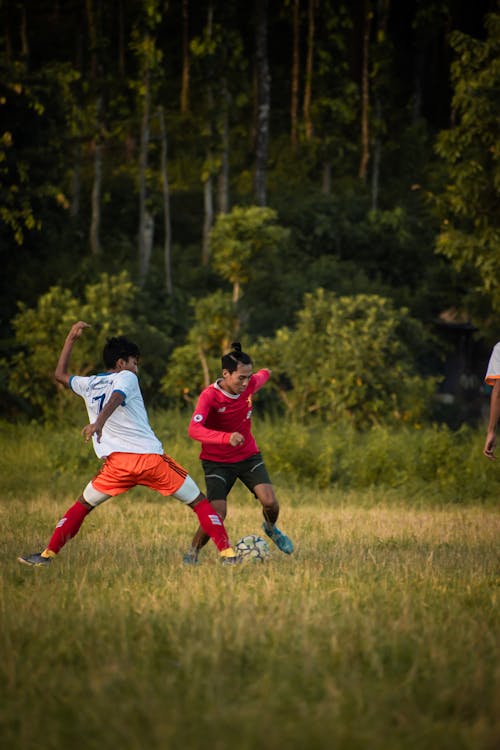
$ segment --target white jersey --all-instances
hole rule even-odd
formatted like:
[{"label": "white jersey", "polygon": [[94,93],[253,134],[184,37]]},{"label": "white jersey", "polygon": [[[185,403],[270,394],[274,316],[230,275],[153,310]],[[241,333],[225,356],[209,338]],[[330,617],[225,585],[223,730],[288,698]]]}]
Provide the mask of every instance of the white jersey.
[{"label": "white jersey", "polygon": [[71,376],[69,384],[71,389],[85,401],[90,423],[94,423],[113,392],[118,392],[123,395],[123,402],[106,421],[103,428],[100,442],[97,442],[97,436],[93,434],[93,443],[96,454],[100,459],[116,452],[143,454],[163,454],[163,446],[154,433],[149,423],[137,375],[129,370],[123,370],[119,372],[108,372],[87,377],[79,376]]},{"label": "white jersey", "polygon": [[494,347],[492,351],[488,365],[486,374],[485,378],[485,382],[490,385],[493,386],[498,379],[500,379],[500,341]]}]

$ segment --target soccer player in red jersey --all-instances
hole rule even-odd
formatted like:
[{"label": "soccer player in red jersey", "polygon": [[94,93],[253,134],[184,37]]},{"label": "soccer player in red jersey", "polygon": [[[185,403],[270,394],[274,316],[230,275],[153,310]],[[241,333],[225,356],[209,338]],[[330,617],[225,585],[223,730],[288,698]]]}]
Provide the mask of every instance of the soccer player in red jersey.
[{"label": "soccer player in red jersey", "polygon": [[[293,553],[293,542],[275,525],[279,515],[279,504],[261,454],[251,431],[252,397],[267,381],[272,373],[269,369],[262,369],[254,373],[250,356],[242,351],[240,343],[233,343],[231,351],[222,357],[222,377],[201,392],[189,425],[189,436],[202,443],[200,455],[204,471],[208,498],[223,520],[227,511],[227,497],[237,479],[243,482],[261,503],[264,519],[263,529],[280,550],[286,554]],[[198,561],[199,552],[209,539],[200,526],[193,539],[191,547],[184,556],[184,563],[193,564]]]},{"label": "soccer player in red jersey", "polygon": [[90,421],[82,430],[85,440],[92,440],[95,452],[103,462],[101,469],[87,485],[78,499],[58,522],[46,548],[42,551],[17,558],[22,564],[39,567],[48,566],[68,540],[77,534],[86,516],[97,506],[137,485],[147,486],[166,496],[173,496],[195,512],[207,538],[212,538],[219,551],[223,564],[237,563],[241,560],[231,546],[222,520],[184,468],[166,454],[149,423],[138,380],[138,362],[140,354],[137,345],[122,336],[108,339],[103,351],[105,372],[87,377],[68,374],[72,347],[90,324],[80,321],[73,325],[67,336],[56,367],[55,379],[70,389],[84,400]]}]

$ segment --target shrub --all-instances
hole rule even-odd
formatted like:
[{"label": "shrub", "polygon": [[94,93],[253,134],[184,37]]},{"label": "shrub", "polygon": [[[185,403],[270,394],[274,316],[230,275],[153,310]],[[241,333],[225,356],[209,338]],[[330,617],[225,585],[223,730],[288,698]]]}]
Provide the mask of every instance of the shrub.
[{"label": "shrub", "polygon": [[426,335],[422,325],[411,318],[405,309],[396,310],[390,300],[374,295],[339,296],[319,288],[314,294],[306,294],[304,307],[298,314],[295,329],[283,328],[277,331],[275,339],[261,339],[256,356],[274,370],[273,384],[288,410],[300,420],[315,414],[328,424],[348,419],[359,427],[380,423],[397,422],[413,422],[423,419],[429,408],[437,379],[421,377],[416,370],[416,350]]}]

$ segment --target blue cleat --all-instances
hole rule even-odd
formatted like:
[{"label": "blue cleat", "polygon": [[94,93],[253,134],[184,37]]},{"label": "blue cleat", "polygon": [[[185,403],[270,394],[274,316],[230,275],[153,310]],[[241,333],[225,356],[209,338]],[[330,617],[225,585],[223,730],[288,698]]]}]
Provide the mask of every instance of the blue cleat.
[{"label": "blue cleat", "polygon": [[262,527],[265,533],[284,554],[292,554],[294,549],[294,545],[289,537],[279,530],[277,526],[273,526],[269,525],[265,522]]}]

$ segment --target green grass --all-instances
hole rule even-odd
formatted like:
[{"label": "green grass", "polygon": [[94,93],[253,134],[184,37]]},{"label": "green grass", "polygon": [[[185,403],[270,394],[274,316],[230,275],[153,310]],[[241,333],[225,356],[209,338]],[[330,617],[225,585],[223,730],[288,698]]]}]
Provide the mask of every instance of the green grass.
[{"label": "green grass", "polygon": [[[376,495],[368,508],[364,495],[303,490],[300,505],[287,502],[288,492],[282,493],[282,526],[296,541],[296,554],[290,558],[276,552],[268,564],[229,569],[219,566],[213,545],[206,548],[201,566],[189,569],[180,563],[181,553],[195,528],[195,515],[175,502],[138,489],[97,509],[49,569],[30,569],[17,564],[16,555],[40,549],[69,501],[46,494],[26,499],[10,494],[1,498],[0,735],[4,747],[14,750],[116,750],[256,750],[389,750],[397,748],[431,750],[494,750],[500,740],[498,634],[498,512],[481,506],[413,507],[402,490],[389,504]],[[228,527],[233,539],[260,530],[260,511],[249,497],[238,490],[230,504]]]}]

